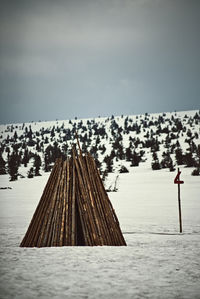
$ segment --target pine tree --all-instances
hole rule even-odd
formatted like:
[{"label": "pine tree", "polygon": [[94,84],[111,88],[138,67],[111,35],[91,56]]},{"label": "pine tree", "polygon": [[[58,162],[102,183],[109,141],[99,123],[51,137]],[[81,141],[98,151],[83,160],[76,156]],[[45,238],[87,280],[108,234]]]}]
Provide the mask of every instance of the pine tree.
[{"label": "pine tree", "polygon": [[55,128],[54,125],[51,131],[51,134],[50,135],[52,138],[55,137]]},{"label": "pine tree", "polygon": [[51,169],[49,158],[48,154],[46,153],[45,152],[44,161],[44,170],[45,172],[49,172]]},{"label": "pine tree", "polygon": [[33,178],[34,176],[34,171],[33,167],[31,167],[28,172],[27,175],[28,178]]},{"label": "pine tree", "polygon": [[34,160],[35,158],[34,162],[35,172],[35,176],[39,176],[42,174],[39,173],[41,164],[41,159],[39,155],[35,155]]},{"label": "pine tree", "polygon": [[183,165],[184,163],[184,159],[182,151],[182,150],[180,147],[175,150],[175,154],[176,160],[178,165]]},{"label": "pine tree", "polygon": [[52,150],[52,159],[53,161],[51,162],[55,162],[57,158],[61,157],[62,155],[60,148],[58,147],[58,143],[56,142],[54,142]]},{"label": "pine tree", "polygon": [[172,158],[169,163],[169,170],[170,172],[175,171],[175,165],[173,163]]},{"label": "pine tree", "polygon": [[26,130],[27,137],[31,140],[32,140],[32,133],[33,135],[31,125],[29,126],[29,130],[30,131]]},{"label": "pine tree", "polygon": [[125,159],[125,156],[123,147],[122,143],[119,143],[118,146],[116,153],[116,157],[117,157],[121,160]]},{"label": "pine tree", "polygon": [[196,160],[196,164],[199,169],[200,169],[200,145],[198,145],[196,152],[196,157],[197,155]]},{"label": "pine tree", "polygon": [[192,152],[189,152],[185,154],[184,157],[184,165],[185,163],[187,167],[191,167],[195,166],[195,161],[192,155]]},{"label": "pine tree", "polygon": [[107,170],[104,170],[102,174],[102,180],[104,183],[106,179],[108,175],[108,174]]},{"label": "pine tree", "polygon": [[101,155],[103,155],[105,153],[106,149],[105,145],[103,144],[100,149],[100,146],[99,148],[101,151]]},{"label": "pine tree", "polygon": [[137,154],[135,150],[134,152],[131,159],[131,166],[135,166],[133,167],[138,166],[139,166],[140,159],[140,155]]},{"label": "pine tree", "polygon": [[24,168],[25,166],[26,168],[29,161],[29,152],[27,148],[25,148],[24,153],[24,155],[22,159],[22,164],[24,164]]},{"label": "pine tree", "polygon": [[102,174],[102,170],[100,161],[97,159],[95,159],[96,166],[98,169],[100,173],[101,174]]},{"label": "pine tree", "polygon": [[6,163],[3,158],[1,153],[0,156],[0,175],[6,174],[7,173],[6,170]]},{"label": "pine tree", "polygon": [[200,174],[200,167],[199,169],[198,167],[194,169],[191,174],[193,176],[199,176]]},{"label": "pine tree", "polygon": [[107,155],[106,157],[105,155],[104,161],[106,164],[106,171],[109,173],[113,171],[113,162],[112,157]]},{"label": "pine tree", "polygon": [[152,157],[153,157],[152,168],[154,170],[159,170],[160,169],[160,165],[158,157],[156,153],[157,152],[153,152]]},{"label": "pine tree", "polygon": [[171,158],[169,151],[166,153],[164,152],[162,155],[163,158],[160,164],[161,166],[161,168],[169,168],[170,171],[174,171],[175,170],[172,159]]},{"label": "pine tree", "polygon": [[15,130],[14,137],[15,142],[16,141],[18,137],[17,132]]},{"label": "pine tree", "polygon": [[36,151],[39,152],[41,152],[40,141],[41,140],[37,139],[36,147]]},{"label": "pine tree", "polygon": [[127,161],[131,161],[132,157],[132,152],[130,147],[126,148],[126,154],[125,152],[126,160]]},{"label": "pine tree", "polygon": [[119,171],[121,173],[128,173],[129,172],[127,168],[123,165],[122,165]]},{"label": "pine tree", "polygon": [[10,181],[12,181],[17,180],[18,176],[18,172],[19,162],[18,157],[16,152],[14,152],[9,156],[8,163],[8,172],[10,176]]}]

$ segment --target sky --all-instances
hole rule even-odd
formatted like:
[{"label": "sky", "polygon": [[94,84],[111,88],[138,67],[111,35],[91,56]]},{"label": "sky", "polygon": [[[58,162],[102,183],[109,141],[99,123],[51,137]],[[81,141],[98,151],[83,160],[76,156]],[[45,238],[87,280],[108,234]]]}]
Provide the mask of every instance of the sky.
[{"label": "sky", "polygon": [[39,0],[30,1],[0,0],[0,123],[8,123],[47,120],[81,118],[103,116],[141,114],[146,113],[191,110],[200,108],[200,0],[194,0],[59,0],[55,1]]}]

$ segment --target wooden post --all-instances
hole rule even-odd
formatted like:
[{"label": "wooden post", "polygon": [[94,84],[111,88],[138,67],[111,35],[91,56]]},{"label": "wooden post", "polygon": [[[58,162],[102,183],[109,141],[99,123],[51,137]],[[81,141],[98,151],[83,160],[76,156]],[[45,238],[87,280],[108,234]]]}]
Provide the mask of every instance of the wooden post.
[{"label": "wooden post", "polygon": [[179,219],[180,233],[182,233],[182,219],[181,210],[181,206],[180,191],[180,184],[183,184],[184,182],[185,181],[181,181],[180,178],[181,171],[180,171],[178,167],[178,172],[174,180],[174,184],[178,184],[178,203],[179,215]]},{"label": "wooden post", "polygon": [[182,233],[182,219],[181,210],[181,206],[180,191],[180,184],[178,184],[178,200],[179,214],[179,221],[180,229],[180,233]]}]

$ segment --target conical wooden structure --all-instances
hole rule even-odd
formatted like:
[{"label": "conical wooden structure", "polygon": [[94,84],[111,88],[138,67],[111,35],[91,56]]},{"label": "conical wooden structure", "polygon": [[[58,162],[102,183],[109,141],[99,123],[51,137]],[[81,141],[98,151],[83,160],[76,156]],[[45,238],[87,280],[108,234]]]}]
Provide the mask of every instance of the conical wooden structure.
[{"label": "conical wooden structure", "polygon": [[93,246],[102,245],[119,246],[126,245],[124,238],[121,231],[117,217],[110,201],[104,187],[94,160],[90,154],[82,155],[81,150],[79,156],[73,148],[73,153],[71,158],[64,161],[60,158],[56,160],[54,167],[51,173],[36,210],[26,233],[20,245],[22,247],[39,247],[62,246]]}]

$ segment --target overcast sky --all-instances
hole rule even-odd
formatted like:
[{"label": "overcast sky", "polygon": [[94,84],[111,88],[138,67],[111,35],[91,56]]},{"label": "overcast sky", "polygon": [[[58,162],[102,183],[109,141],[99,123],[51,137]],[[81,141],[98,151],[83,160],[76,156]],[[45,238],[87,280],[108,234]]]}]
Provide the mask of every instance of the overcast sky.
[{"label": "overcast sky", "polygon": [[84,0],[42,1],[0,0],[0,122],[5,123],[44,120],[67,119],[76,117],[81,118],[127,114],[138,114],[148,112],[159,112],[181,110],[200,109],[200,0]]}]

